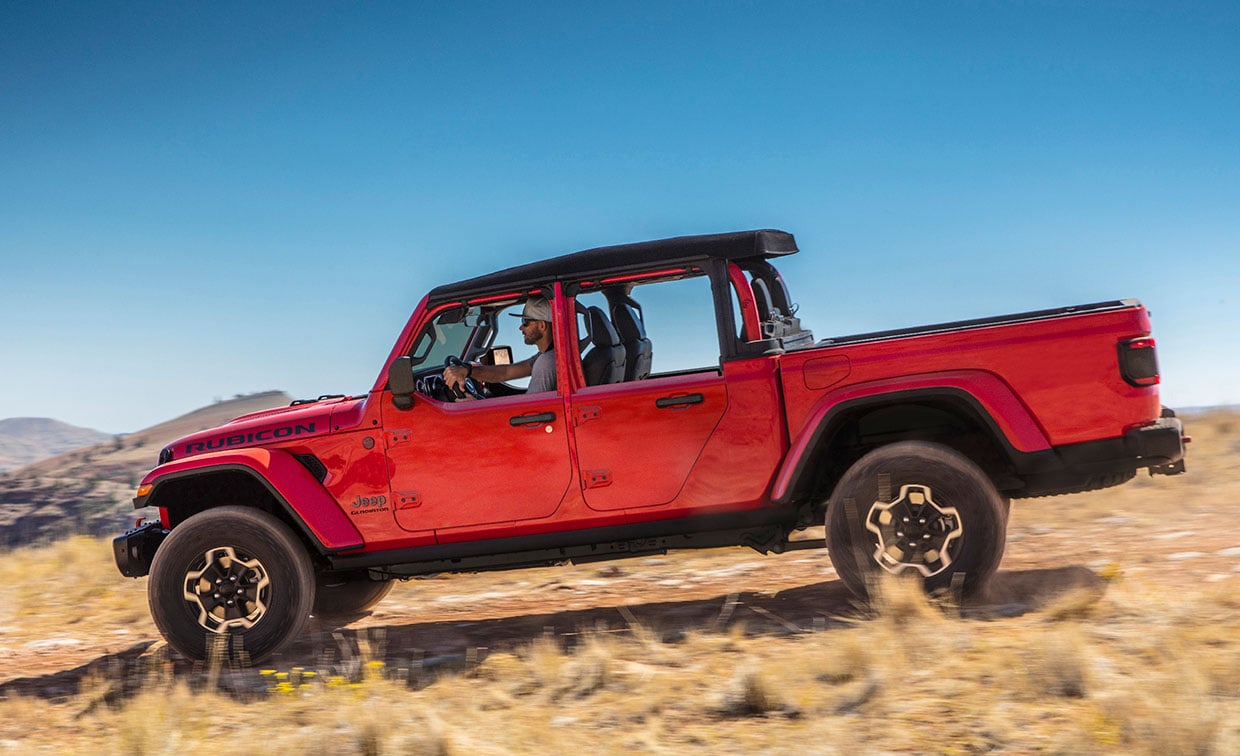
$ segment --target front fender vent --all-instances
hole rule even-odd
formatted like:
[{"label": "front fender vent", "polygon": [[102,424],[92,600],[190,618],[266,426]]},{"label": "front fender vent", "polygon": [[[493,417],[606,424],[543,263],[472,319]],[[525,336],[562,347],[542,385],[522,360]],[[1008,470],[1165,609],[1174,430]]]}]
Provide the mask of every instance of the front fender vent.
[{"label": "front fender vent", "polygon": [[295,457],[321,484],[325,480],[327,473],[327,468],[318,458],[311,454],[294,455]]}]

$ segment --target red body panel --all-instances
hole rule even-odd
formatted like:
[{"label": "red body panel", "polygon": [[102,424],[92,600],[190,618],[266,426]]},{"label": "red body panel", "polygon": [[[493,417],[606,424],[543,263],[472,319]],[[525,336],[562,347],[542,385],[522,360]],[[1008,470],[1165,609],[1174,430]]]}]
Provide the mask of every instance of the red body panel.
[{"label": "red body panel", "polygon": [[[447,529],[486,525],[512,531],[514,521],[549,517],[559,505],[574,477],[569,455],[568,427],[562,398],[554,392],[490,400],[447,404],[426,400],[403,412],[383,403],[385,434],[393,498],[399,502],[394,513],[397,524],[406,530]],[[510,419],[546,413],[555,415],[552,421],[511,426]]]},{"label": "red body panel", "polygon": [[657,511],[633,512],[634,519],[649,520],[710,513],[739,511],[767,506],[772,479],[788,448],[777,379],[776,364],[768,358],[731,361],[725,367],[724,376],[728,390],[728,407],[699,456],[677,498]]},{"label": "red body panel", "polygon": [[[728,407],[728,389],[723,377],[711,372],[681,376],[663,381],[641,381],[624,384],[585,387],[573,395],[573,423],[585,501],[592,509],[607,511],[665,506],[675,500]],[[657,399],[702,396],[702,402],[662,408],[656,405]]]},{"label": "red body panel", "polygon": [[794,438],[802,437],[832,404],[869,392],[894,392],[933,385],[936,374],[951,373],[956,386],[972,393],[988,410],[1009,441],[1019,451],[1034,451],[1054,446],[1121,436],[1126,429],[1158,418],[1160,405],[1156,387],[1133,387],[1125,382],[1118,371],[1116,345],[1120,339],[1149,335],[1149,322],[1144,310],[1135,308],[1026,322],[799,351],[780,356],[789,431]]},{"label": "red body panel", "polygon": [[428,545],[435,542],[433,528],[410,532],[399,527],[394,514],[404,503],[392,496],[390,481],[392,466],[386,453],[387,434],[381,426],[381,395],[373,395],[369,400],[343,412],[350,416],[361,411],[362,417],[352,432],[344,432],[312,441],[296,451],[313,455],[320,460],[328,472],[322,484],[365,539],[367,551],[389,544],[408,546]]}]

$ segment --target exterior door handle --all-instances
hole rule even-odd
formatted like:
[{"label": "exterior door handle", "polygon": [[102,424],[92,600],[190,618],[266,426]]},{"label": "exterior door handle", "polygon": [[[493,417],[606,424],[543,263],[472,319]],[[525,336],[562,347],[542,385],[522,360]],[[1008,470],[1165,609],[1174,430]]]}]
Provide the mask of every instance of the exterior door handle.
[{"label": "exterior door handle", "polygon": [[509,421],[511,426],[518,427],[537,424],[550,423],[556,419],[555,412],[547,412],[536,414],[511,417]]},{"label": "exterior door handle", "polygon": [[705,397],[699,393],[685,395],[664,397],[656,399],[656,407],[661,408],[666,408],[681,407],[703,403]]}]

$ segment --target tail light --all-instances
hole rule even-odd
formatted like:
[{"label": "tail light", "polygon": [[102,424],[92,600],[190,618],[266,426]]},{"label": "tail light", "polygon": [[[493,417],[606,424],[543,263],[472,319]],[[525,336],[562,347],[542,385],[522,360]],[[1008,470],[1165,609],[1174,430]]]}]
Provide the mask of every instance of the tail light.
[{"label": "tail light", "polygon": [[1126,383],[1136,387],[1146,387],[1156,385],[1160,382],[1154,338],[1142,337],[1119,342],[1118,353],[1120,372]]}]

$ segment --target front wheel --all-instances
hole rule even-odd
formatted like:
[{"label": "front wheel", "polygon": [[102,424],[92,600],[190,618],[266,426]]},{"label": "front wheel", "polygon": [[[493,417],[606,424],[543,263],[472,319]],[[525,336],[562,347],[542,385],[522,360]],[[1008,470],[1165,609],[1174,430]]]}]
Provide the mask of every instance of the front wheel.
[{"label": "front wheel", "polygon": [[963,595],[977,594],[995,573],[1003,555],[1007,517],[1003,499],[983,471],[963,455],[942,445],[925,442],[898,442],[869,452],[848,469],[834,490],[828,508],[826,521],[829,555],[838,575],[851,591],[863,598],[869,596],[869,586],[879,573],[911,574],[921,578],[927,591],[959,587]]},{"label": "front wheel", "polygon": [[214,649],[221,649],[228,660],[255,663],[278,651],[302,632],[314,601],[315,582],[312,565],[304,547],[286,525],[268,513],[246,507],[224,506],[196,514],[171,531],[153,558],[148,586],[148,598],[153,620],[169,644],[187,657],[201,661]]}]

